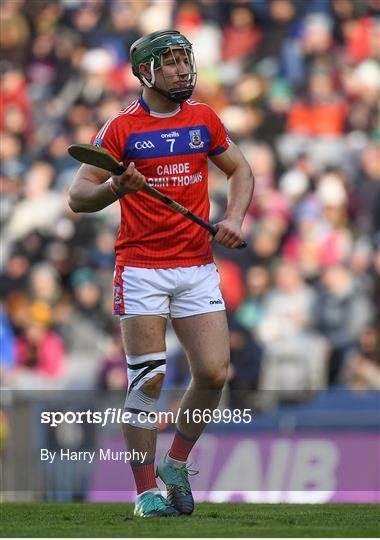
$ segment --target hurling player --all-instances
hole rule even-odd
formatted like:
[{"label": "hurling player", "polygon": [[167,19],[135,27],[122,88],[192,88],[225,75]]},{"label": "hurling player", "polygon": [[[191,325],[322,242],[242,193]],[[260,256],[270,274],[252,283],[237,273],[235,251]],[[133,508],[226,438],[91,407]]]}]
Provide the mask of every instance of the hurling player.
[{"label": "hurling player", "polygon": [[[129,449],[148,453],[144,463],[131,462],[137,493],[134,515],[144,517],[192,514],[194,506],[189,480],[188,455],[203,431],[206,423],[193,421],[191,413],[194,409],[211,410],[217,408],[226,378],[229,360],[229,336],[223,299],[219,287],[219,275],[213,260],[210,234],[149,196],[142,189],[147,182],[204,219],[209,220],[208,165],[209,158],[226,176],[228,185],[228,204],[223,218],[216,226],[218,231],[213,240],[229,248],[237,248],[242,242],[242,223],[252,196],[254,183],[251,170],[241,152],[230,139],[221,121],[209,106],[190,99],[196,82],[196,71],[191,42],[176,30],[155,31],[137,40],[131,47],[130,56],[133,72],[142,84],[142,95],[108,121],[94,137],[91,143],[106,150],[127,168],[124,174],[110,178],[106,171],[87,164],[80,167],[70,191],[70,206],[76,212],[95,212],[119,200],[121,211],[121,221],[116,242],[116,264],[114,278],[114,313],[119,316],[128,370],[128,387],[125,408],[130,414],[130,422],[124,425],[124,435]],[[166,370],[166,354],[165,335],[168,316],[187,355],[191,374],[191,381],[181,401],[179,418],[172,444],[155,471],[156,425],[147,415],[156,408]],[[167,486],[167,500],[162,496],[156,482],[156,472]]]}]

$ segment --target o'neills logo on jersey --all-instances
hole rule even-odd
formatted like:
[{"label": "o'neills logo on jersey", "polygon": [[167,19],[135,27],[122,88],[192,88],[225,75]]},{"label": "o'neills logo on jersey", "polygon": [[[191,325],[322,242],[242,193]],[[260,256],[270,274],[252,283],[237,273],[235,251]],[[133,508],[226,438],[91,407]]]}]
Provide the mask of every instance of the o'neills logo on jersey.
[{"label": "o'neills logo on jersey", "polygon": [[179,137],[179,135],[178,131],[172,131],[168,133],[163,133],[161,134],[161,138],[168,138]]},{"label": "o'neills logo on jersey", "polygon": [[191,148],[198,149],[203,147],[204,143],[201,138],[201,132],[200,128],[195,130],[189,130],[190,141],[189,145]]}]

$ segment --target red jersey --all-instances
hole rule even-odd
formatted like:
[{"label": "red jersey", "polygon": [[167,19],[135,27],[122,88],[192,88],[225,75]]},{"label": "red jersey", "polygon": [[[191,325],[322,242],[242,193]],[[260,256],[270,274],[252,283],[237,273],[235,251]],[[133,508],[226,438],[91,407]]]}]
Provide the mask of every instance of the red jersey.
[{"label": "red jersey", "polygon": [[[230,143],[226,130],[218,117],[209,106],[189,100],[172,113],[162,114],[154,113],[140,97],[106,123],[93,139],[92,144],[104,148],[126,166],[133,161],[136,167],[146,178],[148,183],[204,219],[209,221],[208,174],[208,157],[224,152]],[[213,261],[211,247],[208,241],[208,232],[142,191],[120,198],[121,220],[116,243],[116,264],[148,268],[164,268],[183,267],[207,264]]]}]

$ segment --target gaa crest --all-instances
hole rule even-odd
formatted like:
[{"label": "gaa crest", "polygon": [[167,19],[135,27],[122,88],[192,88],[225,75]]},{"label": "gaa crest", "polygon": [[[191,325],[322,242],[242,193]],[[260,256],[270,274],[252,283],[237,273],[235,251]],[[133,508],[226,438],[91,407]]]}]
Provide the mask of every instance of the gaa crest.
[{"label": "gaa crest", "polygon": [[201,132],[200,128],[195,130],[191,130],[189,131],[190,141],[189,145],[191,148],[198,149],[203,147],[204,143],[201,138]]}]

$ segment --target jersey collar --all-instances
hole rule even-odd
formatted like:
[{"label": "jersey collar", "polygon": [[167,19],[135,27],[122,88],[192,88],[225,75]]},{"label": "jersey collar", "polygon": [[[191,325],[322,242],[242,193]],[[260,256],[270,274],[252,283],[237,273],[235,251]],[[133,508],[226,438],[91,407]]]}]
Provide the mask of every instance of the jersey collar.
[{"label": "jersey collar", "polygon": [[154,117],[161,118],[167,118],[172,117],[178,114],[181,110],[182,106],[180,105],[179,104],[178,108],[173,111],[166,113],[161,113],[150,110],[149,106],[147,104],[143,99],[142,94],[138,99],[141,106],[148,114]]}]

